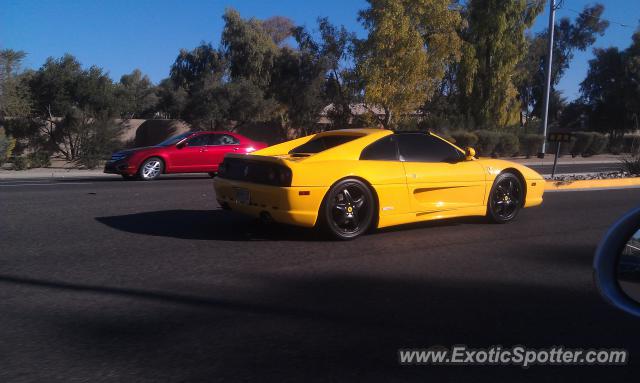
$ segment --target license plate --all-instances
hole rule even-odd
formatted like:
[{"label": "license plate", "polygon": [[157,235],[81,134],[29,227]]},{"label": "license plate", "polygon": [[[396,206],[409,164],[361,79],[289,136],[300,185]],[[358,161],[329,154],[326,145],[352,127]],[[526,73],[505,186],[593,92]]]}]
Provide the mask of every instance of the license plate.
[{"label": "license plate", "polygon": [[236,191],[235,199],[237,203],[244,204],[249,204],[250,202],[250,194],[249,190],[245,189],[238,188]]}]

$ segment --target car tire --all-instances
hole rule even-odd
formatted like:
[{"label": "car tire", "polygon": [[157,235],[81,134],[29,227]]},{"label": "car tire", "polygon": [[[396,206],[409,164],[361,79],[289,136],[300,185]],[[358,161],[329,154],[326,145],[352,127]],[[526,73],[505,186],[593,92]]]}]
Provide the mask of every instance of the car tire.
[{"label": "car tire", "polygon": [[363,182],[357,179],[345,179],[333,185],[327,193],[320,208],[318,220],[319,225],[324,232],[332,238],[340,240],[348,240],[356,238],[369,230],[374,220],[374,215],[376,203],[371,189]]},{"label": "car tire", "polygon": [[487,217],[491,222],[503,224],[514,220],[517,216],[524,203],[524,187],[519,177],[512,173],[503,173],[496,177],[491,190],[487,204]]},{"label": "car tire", "polygon": [[145,160],[140,167],[138,173],[139,178],[145,181],[148,181],[156,179],[163,173],[164,169],[164,164],[162,159],[158,157],[152,157]]}]

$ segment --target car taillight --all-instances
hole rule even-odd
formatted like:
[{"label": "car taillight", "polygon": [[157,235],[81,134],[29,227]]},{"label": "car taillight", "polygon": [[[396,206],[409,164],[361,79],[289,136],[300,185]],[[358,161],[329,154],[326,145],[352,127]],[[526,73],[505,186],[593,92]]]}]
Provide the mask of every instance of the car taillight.
[{"label": "car taillight", "polygon": [[218,172],[218,177],[223,178],[254,183],[287,187],[291,186],[292,180],[292,172],[290,168],[282,165],[259,161],[255,161],[233,158],[225,158],[223,162],[219,165]]},{"label": "car taillight", "polygon": [[285,167],[279,167],[279,182],[280,186],[291,186],[292,178],[292,173],[290,169]]}]

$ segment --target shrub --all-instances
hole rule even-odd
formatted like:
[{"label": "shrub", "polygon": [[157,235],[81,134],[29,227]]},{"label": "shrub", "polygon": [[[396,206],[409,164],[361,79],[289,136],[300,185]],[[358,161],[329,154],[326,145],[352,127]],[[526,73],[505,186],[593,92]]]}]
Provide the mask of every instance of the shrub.
[{"label": "shrub", "polygon": [[29,162],[27,157],[23,156],[14,156],[12,160],[12,169],[15,170],[24,170],[29,169]]},{"label": "shrub", "polygon": [[50,153],[44,151],[41,151],[28,154],[27,157],[29,164],[29,168],[45,168],[51,166]]},{"label": "shrub", "polygon": [[520,143],[518,138],[515,134],[511,133],[500,133],[498,143],[496,147],[495,151],[498,155],[506,157],[511,157],[519,152]]},{"label": "shrub", "polygon": [[102,159],[102,156],[96,155],[83,155],[76,161],[79,165],[83,166],[88,169],[94,169],[100,166],[100,163]]},{"label": "shrub", "polygon": [[93,169],[99,166],[101,161],[108,158],[112,152],[118,149],[121,145],[118,139],[121,129],[122,128],[110,120],[97,120],[87,125],[85,134],[82,139],[80,147],[75,158],[76,163],[89,169]]},{"label": "shrub", "polygon": [[592,136],[591,144],[583,154],[585,156],[595,155],[603,153],[608,144],[609,138],[603,134],[595,132],[591,132]]},{"label": "shrub", "polygon": [[500,137],[498,133],[492,131],[486,130],[479,130],[475,132],[475,133],[478,138],[477,147],[477,151],[479,156],[489,156],[493,154],[498,143]]},{"label": "shrub", "polygon": [[640,149],[640,135],[635,134],[624,135],[622,142],[622,152],[636,154]]},{"label": "shrub", "polygon": [[635,175],[640,176],[640,152],[639,154],[631,155],[627,156],[624,158],[622,160],[625,170],[631,174]]},{"label": "shrub", "polygon": [[475,147],[478,141],[478,136],[472,132],[464,131],[455,131],[450,134],[454,140],[456,145],[464,149],[466,147]]},{"label": "shrub", "polygon": [[591,145],[593,141],[593,136],[592,132],[574,132],[574,141],[573,146],[571,151],[571,155],[575,157],[584,153],[586,153],[587,150]]},{"label": "shrub", "polygon": [[16,144],[16,140],[11,137],[6,135],[4,129],[0,127],[0,166],[2,165],[11,157]]},{"label": "shrub", "polygon": [[542,135],[536,134],[523,134],[520,139],[520,153],[524,155],[529,158],[535,155],[540,151],[544,138]]}]

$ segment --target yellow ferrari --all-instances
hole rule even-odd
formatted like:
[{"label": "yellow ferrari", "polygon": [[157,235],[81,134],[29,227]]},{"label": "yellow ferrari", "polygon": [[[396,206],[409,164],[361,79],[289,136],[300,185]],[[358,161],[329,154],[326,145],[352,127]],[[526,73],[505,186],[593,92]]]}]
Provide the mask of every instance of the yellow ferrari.
[{"label": "yellow ferrari", "polygon": [[214,181],[218,202],[222,207],[270,221],[307,227],[319,227],[337,239],[349,239],[357,237],[370,229],[421,221],[464,216],[487,216],[492,222],[505,223],[514,219],[521,208],[541,205],[545,182],[537,172],[516,163],[494,159],[477,159],[472,148],[462,149],[432,133],[414,132],[396,132],[380,129],[348,129],[324,132],[289,141],[247,154],[227,154]]}]

